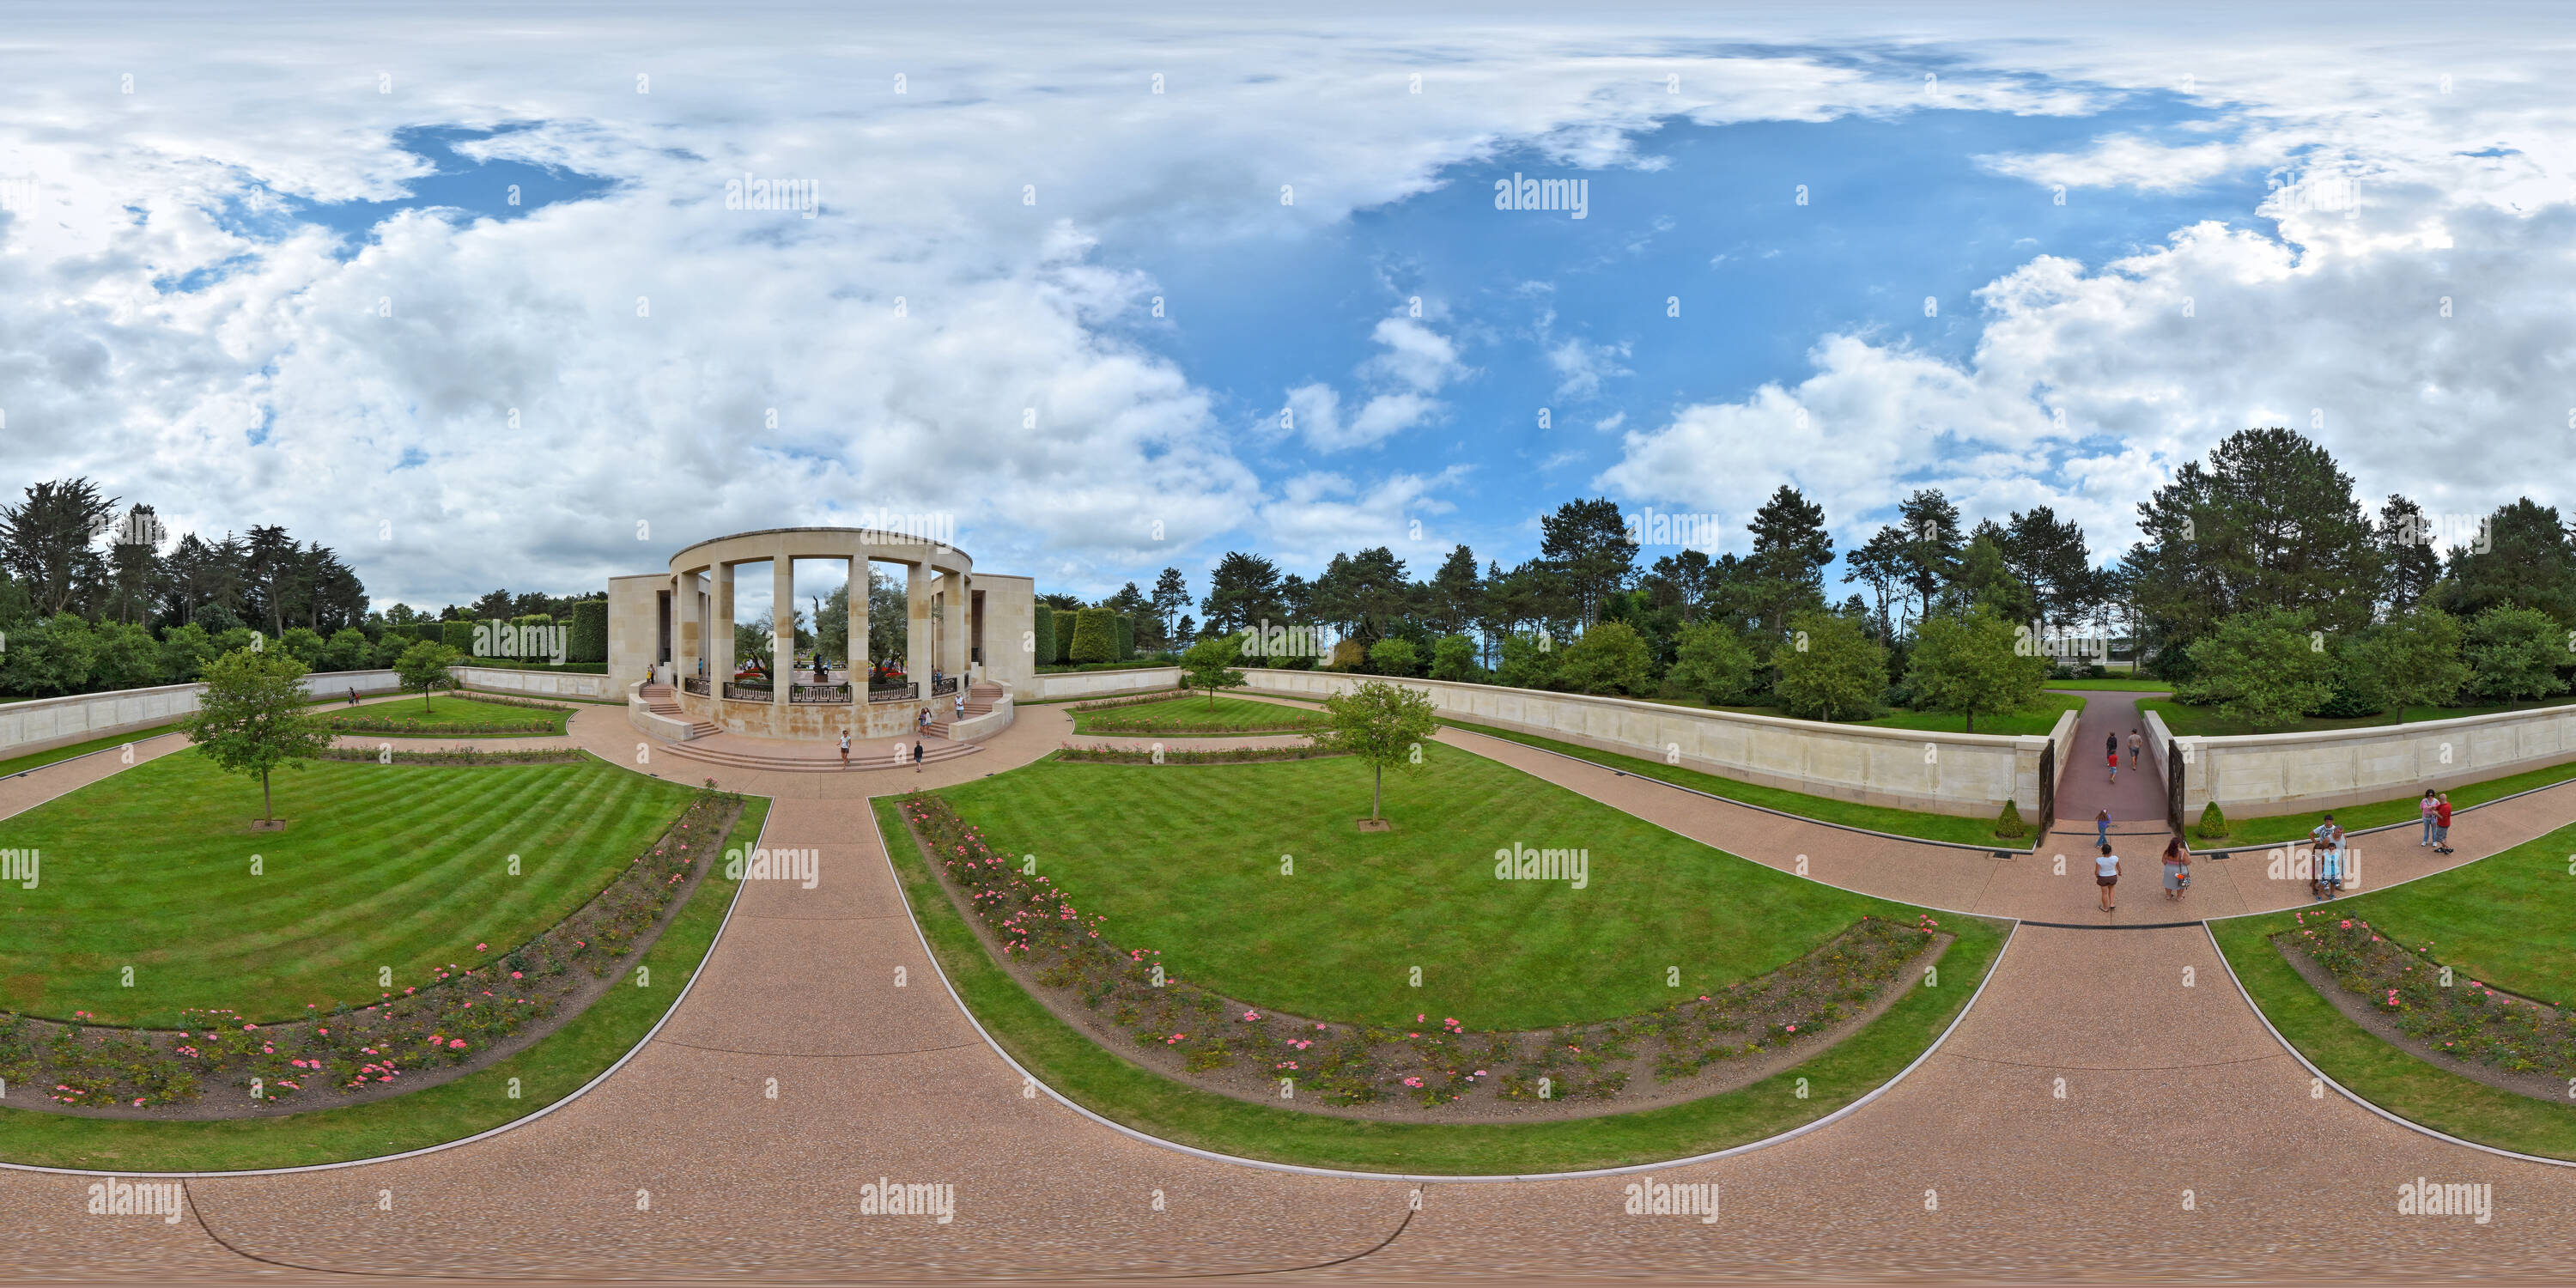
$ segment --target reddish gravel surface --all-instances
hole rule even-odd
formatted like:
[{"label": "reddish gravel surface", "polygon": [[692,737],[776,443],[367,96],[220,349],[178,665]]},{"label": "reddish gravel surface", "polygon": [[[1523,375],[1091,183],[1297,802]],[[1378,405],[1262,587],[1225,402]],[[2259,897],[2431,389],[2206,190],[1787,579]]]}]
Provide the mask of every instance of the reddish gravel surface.
[{"label": "reddish gravel surface", "polygon": [[[1069,716],[1026,707],[983,753],[914,772],[713,772],[727,787],[777,797],[766,843],[822,850],[820,888],[766,885],[747,890],[702,978],[668,1026],[611,1080],[557,1112],[489,1140],[412,1159],[303,1174],[189,1180],[186,1220],[85,1215],[86,1176],[0,1171],[8,1277],[349,1282],[349,1276],[757,1281],[1128,1278],[1267,1272],[1301,1278],[1414,1280],[1583,1275],[1833,1279],[1837,1280],[2576,1278],[2576,1171],[2502,1159],[2424,1137],[2335,1097],[2311,1099],[2308,1076],[2245,1005],[2198,926],[2114,933],[2024,925],[1983,997],[1940,1051],[1880,1099],[1823,1131],[1720,1162],[1660,1170],[1658,1180],[1722,1185],[1721,1219],[1623,1216],[1623,1178],[1424,1186],[1415,1212],[1405,1182],[1296,1175],[1198,1158],[1130,1139],[1022,1088],[935,981],[880,852],[865,796],[955,783],[1028,762],[1070,738]],[[1854,889],[1940,907],[2087,926],[2194,918],[2299,903],[2304,890],[2264,881],[2257,857],[2208,864],[2180,912],[2143,877],[2106,919],[2074,848],[2064,878],[2047,854],[1998,861],[1973,851],[1886,840],[1765,814],[1476,734],[1442,737],[1727,850]],[[2499,850],[2576,817],[2576,783],[2462,815],[2456,862]],[[2493,1184],[2494,1222],[2395,1216],[2396,1186],[2417,1177]],[[861,1184],[879,1179],[954,1185],[954,1221],[858,1215]],[[2,816],[121,768],[112,752],[0,782]],[[637,737],[616,707],[582,708],[568,740],[630,765]],[[2374,886],[2434,869],[2408,845],[2369,869]],[[650,769],[695,782],[704,767],[657,757]],[[167,736],[137,746],[138,761],[182,745]]]}]

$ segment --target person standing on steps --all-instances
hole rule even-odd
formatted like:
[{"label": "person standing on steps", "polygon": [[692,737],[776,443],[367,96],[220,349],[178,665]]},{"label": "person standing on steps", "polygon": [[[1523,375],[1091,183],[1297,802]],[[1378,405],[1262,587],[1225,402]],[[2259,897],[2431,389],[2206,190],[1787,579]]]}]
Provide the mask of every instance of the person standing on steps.
[{"label": "person standing on steps", "polygon": [[917,738],[912,748],[911,756],[917,774],[921,773],[924,754],[923,741]]},{"label": "person standing on steps", "polygon": [[2169,901],[2179,901],[2190,882],[2190,858],[2188,848],[2181,837],[2177,836],[2170,839],[2162,857],[2163,869],[2163,887]]},{"label": "person standing on steps", "polygon": [[840,733],[838,742],[839,752],[842,767],[846,770],[849,766],[850,757],[851,741],[849,733],[846,729]]},{"label": "person standing on steps", "polygon": [[2119,874],[2118,860],[2108,842],[2101,845],[2096,859],[2097,871],[2097,884],[2101,910],[2108,914],[2115,910],[2114,891]]},{"label": "person standing on steps", "polygon": [[2097,812],[2095,821],[2097,828],[2097,844],[2108,846],[2108,828],[2111,820],[2106,807]]},{"label": "person standing on steps", "polygon": [[2142,748],[2142,740],[2139,732],[2133,729],[2128,736],[2127,743],[2128,765],[2132,772],[2136,771]]}]

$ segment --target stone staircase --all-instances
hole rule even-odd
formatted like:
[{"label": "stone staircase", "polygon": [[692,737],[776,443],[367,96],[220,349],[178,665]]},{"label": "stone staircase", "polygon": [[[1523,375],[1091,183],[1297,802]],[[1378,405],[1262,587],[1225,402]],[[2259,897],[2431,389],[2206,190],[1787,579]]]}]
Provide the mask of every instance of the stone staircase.
[{"label": "stone staircase", "polygon": [[[998,684],[976,683],[969,688],[964,709],[965,718],[971,719],[990,713],[1006,691]],[[953,739],[952,726],[955,722],[954,718],[935,720],[928,726],[929,732],[942,739]],[[925,759],[937,753],[925,753]]]},{"label": "stone staircase", "polygon": [[704,738],[718,730],[713,722],[701,721],[690,722],[687,713],[676,703],[676,692],[673,686],[661,684],[644,685],[639,692],[649,710],[659,716],[689,724],[688,739]]},{"label": "stone staircase", "polygon": [[[836,743],[816,743],[813,750],[783,751],[767,739],[756,743],[728,734],[698,740],[662,744],[660,750],[685,759],[741,769],[800,772],[843,772]],[[878,742],[854,747],[849,767],[852,771],[897,769],[913,764],[909,756],[910,742],[904,741],[905,757],[898,763],[889,744]],[[924,739],[923,764],[935,763],[974,754],[982,749],[976,744]]]}]

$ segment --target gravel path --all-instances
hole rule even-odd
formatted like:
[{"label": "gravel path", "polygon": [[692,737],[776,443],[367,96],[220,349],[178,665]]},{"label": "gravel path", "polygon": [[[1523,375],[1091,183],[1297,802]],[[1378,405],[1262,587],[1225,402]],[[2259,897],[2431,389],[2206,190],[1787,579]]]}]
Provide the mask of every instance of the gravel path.
[{"label": "gravel path", "polygon": [[[663,1031],[614,1078],[556,1113],[481,1143],[412,1159],[316,1173],[190,1181],[188,1220],[85,1215],[86,1177],[0,1172],[11,1277],[348,1282],[350,1275],[764,1280],[1155,1277],[1269,1271],[1348,1280],[1641,1274],[1850,1280],[2227,1278],[2566,1277],[2576,1274],[2576,1173],[2445,1146],[2310,1088],[2307,1076],[2243,1003],[2199,926],[2110,934],[2024,925],[1980,1001],[1942,1049],[1879,1100],[1827,1129],[1726,1161],[1657,1171],[1656,1180],[1721,1184],[1721,1220],[1623,1215],[1625,1178],[1425,1187],[1415,1212],[1404,1183],[1298,1176],[1209,1161],[1128,1139],[1023,1088],[936,983],[881,853],[865,797],[963,781],[1029,762],[1071,738],[1069,717],[1039,706],[973,756],[913,772],[745,773],[648,757],[644,770],[777,797],[765,843],[821,850],[819,888],[770,883],[746,891],[699,984]],[[2100,922],[2080,867],[1870,837],[1737,807],[1493,738],[1449,730],[1442,739],[1756,860],[1892,898],[2044,921]],[[2249,857],[2208,865],[2186,912],[2173,913],[2143,880],[2116,916],[2126,924],[2297,903]],[[2576,818],[2576,783],[2463,815],[2454,839],[2466,861]],[[2416,1178],[2493,1184],[2495,1219],[2394,1217],[2397,1185]],[[954,1185],[955,1219],[859,1216],[860,1185],[880,1179]],[[2,816],[122,767],[113,752],[0,782]],[[632,766],[640,740],[615,707],[577,713],[568,741]],[[2403,842],[2367,870],[2375,885],[2434,867]],[[183,745],[167,736],[136,747],[138,761]]]}]

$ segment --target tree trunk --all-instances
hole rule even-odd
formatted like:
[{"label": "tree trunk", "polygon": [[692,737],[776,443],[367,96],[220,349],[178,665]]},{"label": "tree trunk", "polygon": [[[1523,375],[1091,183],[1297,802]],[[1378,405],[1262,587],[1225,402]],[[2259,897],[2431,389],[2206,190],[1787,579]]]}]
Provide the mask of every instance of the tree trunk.
[{"label": "tree trunk", "polygon": [[1382,802],[1383,766],[1375,768],[1375,783],[1373,788],[1372,821],[1378,821]]},{"label": "tree trunk", "polygon": [[264,814],[264,821],[273,823],[273,797],[271,793],[269,771],[264,770],[262,774]]}]

